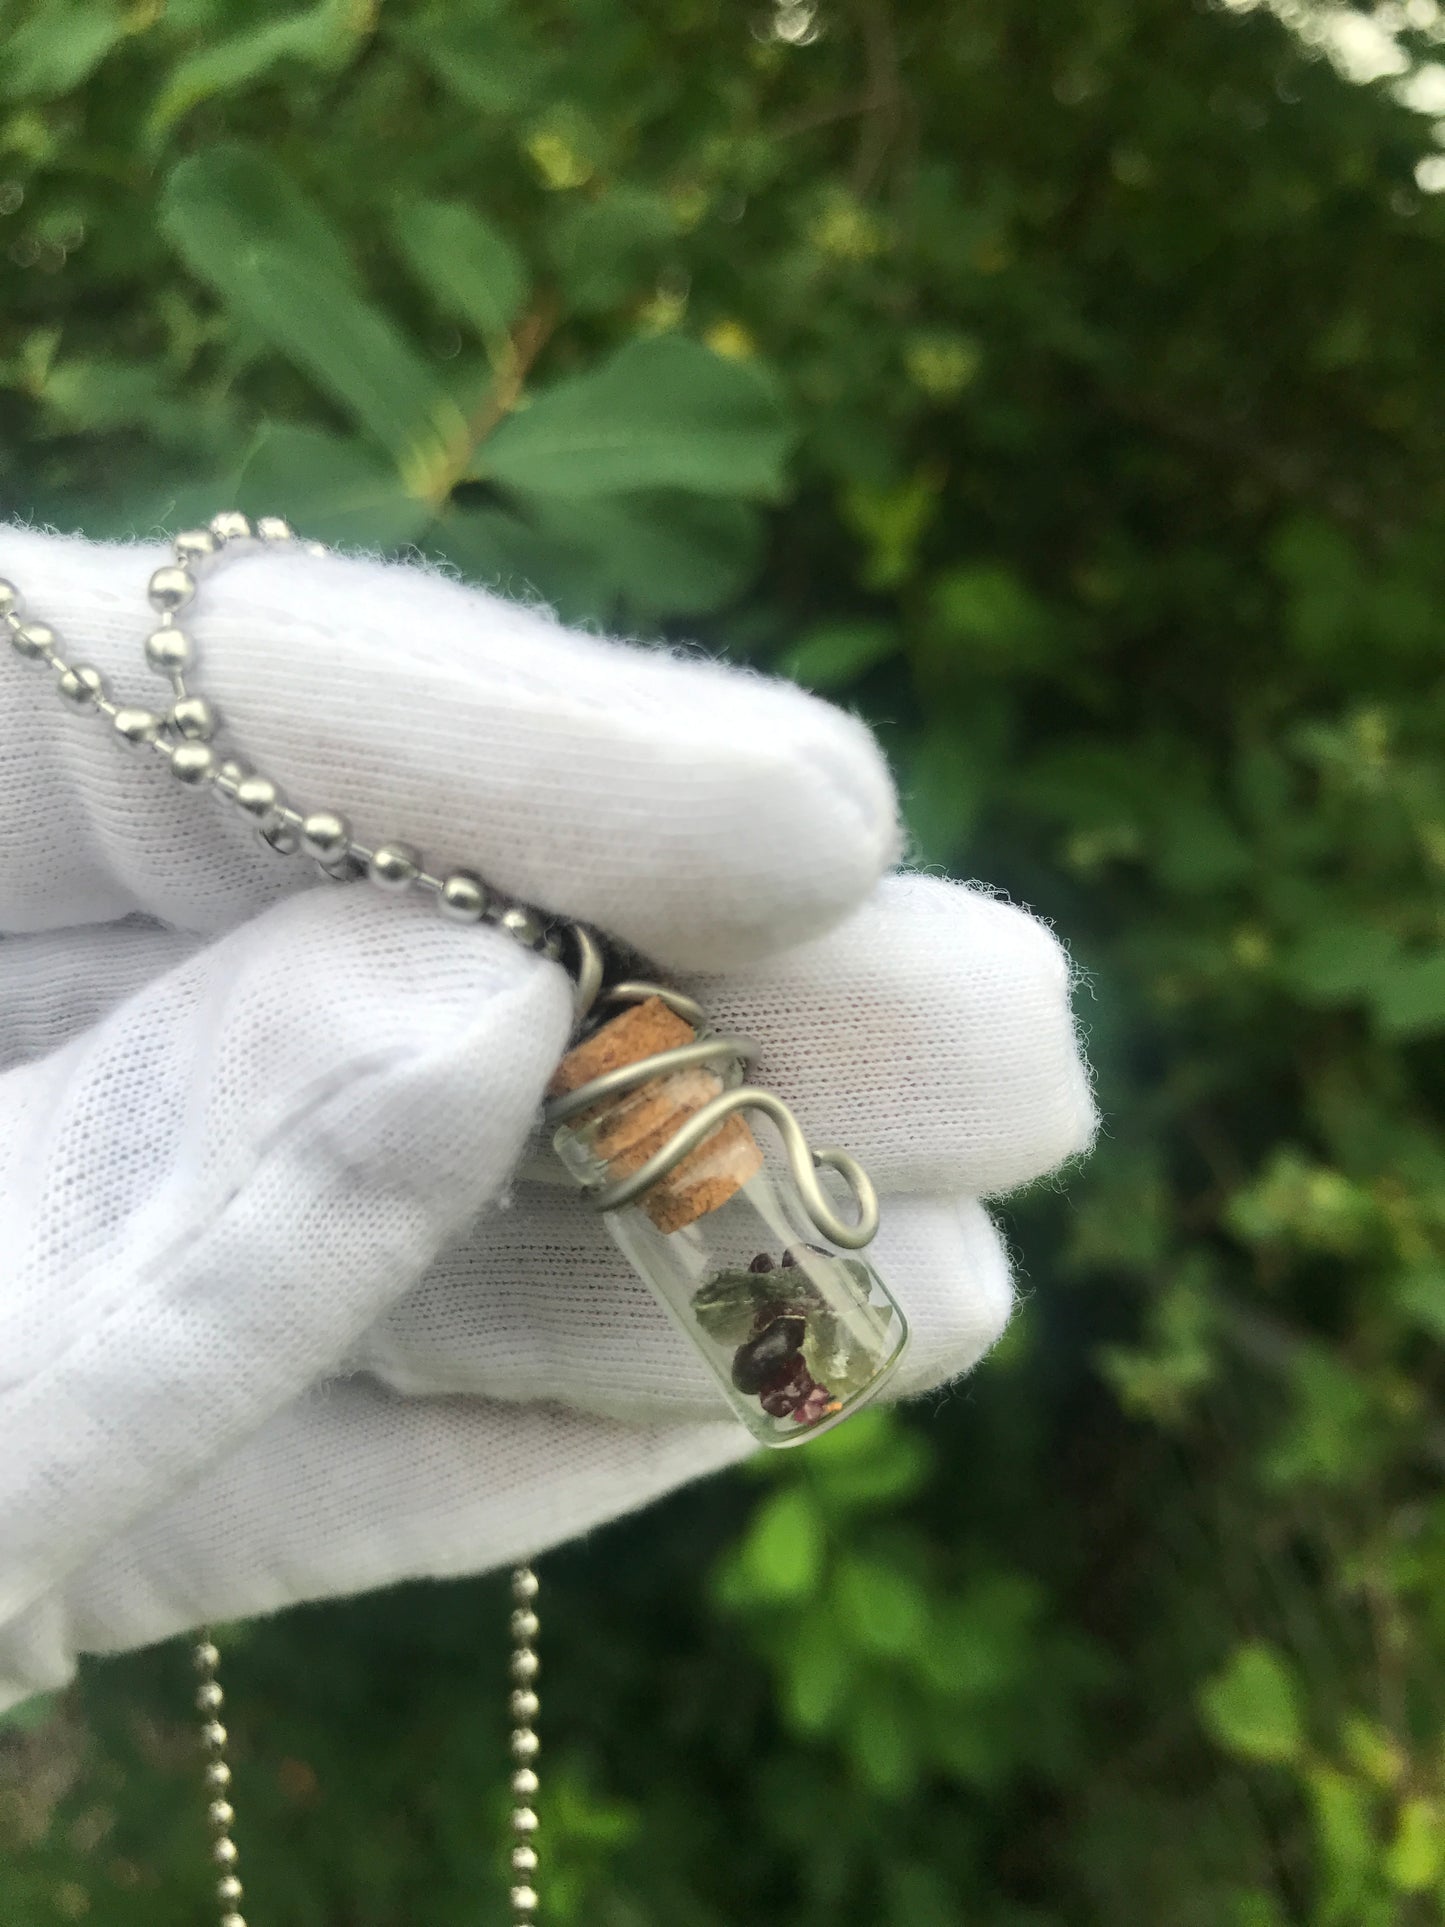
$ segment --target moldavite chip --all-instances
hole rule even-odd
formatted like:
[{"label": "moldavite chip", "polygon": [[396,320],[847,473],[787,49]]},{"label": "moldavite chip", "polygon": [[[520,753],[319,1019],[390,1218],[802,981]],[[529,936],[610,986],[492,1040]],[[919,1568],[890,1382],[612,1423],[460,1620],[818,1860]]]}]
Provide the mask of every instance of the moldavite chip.
[{"label": "moldavite chip", "polygon": [[800,1268],[759,1273],[744,1269],[729,1269],[716,1273],[698,1288],[691,1305],[701,1327],[720,1344],[738,1344],[751,1337],[762,1314],[776,1316],[779,1310],[795,1310],[810,1319],[825,1311],[823,1296]]},{"label": "moldavite chip", "polygon": [[[801,1351],[814,1378],[837,1396],[846,1397],[866,1386],[878,1371],[888,1340],[877,1312],[869,1302],[873,1279],[869,1267],[860,1260],[811,1251],[806,1262],[762,1271],[730,1267],[704,1281],[692,1298],[692,1308],[700,1326],[717,1344],[743,1346],[768,1322],[790,1314],[806,1321]],[[850,1309],[839,1317],[816,1280],[834,1274],[837,1301]]]}]

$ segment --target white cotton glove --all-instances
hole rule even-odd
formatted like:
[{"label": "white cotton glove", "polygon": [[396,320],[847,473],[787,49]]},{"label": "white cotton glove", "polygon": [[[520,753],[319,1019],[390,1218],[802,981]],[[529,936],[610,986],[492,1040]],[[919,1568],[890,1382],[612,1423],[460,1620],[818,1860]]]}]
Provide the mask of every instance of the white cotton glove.
[{"label": "white cotton glove", "polygon": [[[490,928],[448,926],[426,904],[323,883],[265,849],[234,815],[57,701],[50,670],[0,657],[0,1706],[68,1679],[78,1652],[120,1650],[193,1626],[410,1577],[474,1571],[539,1551],[749,1450],[706,1372],[575,1194],[514,1178],[570,1025],[565,975]],[[1041,924],[984,894],[925,878],[883,876],[898,852],[894,797],[879,751],[861,724],[790,687],[699,659],[603,642],[419,569],[276,552],[230,562],[204,582],[190,627],[231,739],[305,806],[344,809],[365,834],[399,837],[549,910],[595,922],[669,969],[724,1022],[762,1040],[761,1076],[796,1107],[815,1141],[843,1143],[869,1167],[885,1199],[876,1257],[915,1333],[900,1391],[931,1387],[973,1365],[1002,1330],[1010,1304],[1007,1258],[979,1200],[1038,1175],[1088,1142],[1093,1110],[1072,1034],[1066,959]],[[156,700],[142,660],[145,579],[163,555],[0,528],[0,576],[129,702]]]}]

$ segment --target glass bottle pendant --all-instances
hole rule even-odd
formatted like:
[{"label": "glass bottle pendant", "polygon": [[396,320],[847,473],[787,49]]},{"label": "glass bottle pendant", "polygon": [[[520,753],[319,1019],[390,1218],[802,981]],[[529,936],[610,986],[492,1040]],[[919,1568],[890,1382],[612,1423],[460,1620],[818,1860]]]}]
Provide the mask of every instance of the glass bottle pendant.
[{"label": "glass bottle pendant", "polygon": [[[561,1162],[600,1208],[613,1239],[708,1364],[741,1421],[767,1446],[793,1446],[837,1423],[872,1398],[899,1361],[907,1336],[904,1317],[874,1269],[856,1254],[876,1228],[876,1201],[865,1173],[841,1151],[810,1152],[795,1119],[776,1096],[743,1083],[744,1065],[756,1050],[746,1039],[715,1034],[694,1002],[657,984],[620,984],[601,1001],[623,1008],[598,1022],[565,1056],[553,1081],[548,1113]],[[832,1168],[854,1192],[855,1216],[843,1218],[818,1181],[818,1168]],[[778,1132],[755,1135],[749,1113],[770,1116]]]}]

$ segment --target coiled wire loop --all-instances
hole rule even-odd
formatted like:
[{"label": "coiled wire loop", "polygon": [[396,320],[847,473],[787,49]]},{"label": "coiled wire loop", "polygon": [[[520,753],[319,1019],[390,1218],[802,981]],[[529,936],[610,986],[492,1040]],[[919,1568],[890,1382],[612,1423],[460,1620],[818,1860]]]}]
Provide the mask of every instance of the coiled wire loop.
[{"label": "coiled wire loop", "polygon": [[[779,1097],[763,1088],[744,1084],[720,1093],[687,1118],[665,1145],[635,1171],[609,1184],[589,1188],[586,1195],[598,1211],[614,1211],[636,1200],[671,1171],[733,1113],[750,1112],[766,1115],[778,1132],[794,1183],[813,1225],[832,1243],[846,1250],[859,1250],[873,1240],[880,1219],[876,1190],[862,1165],[837,1146],[813,1149],[793,1112]],[[547,1126],[558,1126],[604,1100],[635,1090],[656,1078],[704,1064],[753,1063],[760,1048],[747,1037],[727,1033],[705,1036],[604,1073],[546,1105]],[[703,1030],[708,1020],[701,1004],[666,985],[632,978],[602,990],[603,960],[596,938],[577,925],[571,933],[576,944],[579,1021],[598,1003],[636,1004],[655,996],[692,1027]],[[850,1190],[856,1212],[852,1222],[837,1213],[818,1179],[819,1170],[836,1170]]]}]

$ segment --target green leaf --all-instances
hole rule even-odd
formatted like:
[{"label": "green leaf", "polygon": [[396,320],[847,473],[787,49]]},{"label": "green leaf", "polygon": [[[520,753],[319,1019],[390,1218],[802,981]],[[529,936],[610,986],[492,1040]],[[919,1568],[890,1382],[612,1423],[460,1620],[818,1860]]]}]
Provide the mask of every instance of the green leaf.
[{"label": "green leaf", "polygon": [[794,439],[776,379],[758,363],[727,360],[683,336],[663,336],[632,341],[594,369],[546,388],[502,424],[482,451],[477,473],[524,492],[582,499],[648,489],[679,489],[707,495],[774,498],[783,490],[786,459]]},{"label": "green leaf", "polygon": [[1269,541],[1268,560],[1286,588],[1284,635],[1294,651],[1307,660],[1325,660],[1358,644],[1365,593],[1362,564],[1356,548],[1339,529],[1317,517],[1302,514],[1284,522]]},{"label": "green leaf", "polygon": [[[825,1519],[829,1520],[909,1496],[925,1481],[931,1462],[930,1449],[914,1429],[906,1428],[892,1409],[875,1405],[809,1444],[806,1465],[807,1477]],[[782,1455],[767,1454],[751,1462],[759,1478],[790,1479],[796,1475]]]},{"label": "green leaf", "polygon": [[163,435],[173,417],[188,423],[194,433],[194,411],[180,400],[162,362],[79,357],[56,363],[46,374],[42,394],[44,405],[67,430],[100,433],[126,426],[147,426]]},{"label": "green leaf", "polygon": [[[425,493],[445,471],[446,444],[458,441],[464,426],[459,411],[422,361],[385,318],[367,302],[343,268],[345,252],[321,216],[271,167],[233,149],[181,162],[166,184],[163,219],[168,232],[191,266],[216,289],[229,309],[299,367],[405,468],[417,493]],[[262,187],[260,203],[235,200],[239,176]]]},{"label": "green leaf", "polygon": [[330,222],[280,167],[250,147],[220,144],[181,162],[169,174],[161,195],[161,223],[190,266],[222,294],[235,257],[266,251],[304,261],[317,276],[352,281],[355,273],[345,243]]},{"label": "green leaf", "polygon": [[1438,1034],[1445,1030],[1445,949],[1424,956],[1399,958],[1382,971],[1374,985],[1372,1001],[1376,1023],[1384,1035],[1404,1038]]},{"label": "green leaf", "polygon": [[506,235],[470,207],[456,202],[417,200],[397,203],[392,214],[392,233],[396,245],[416,275],[443,311],[489,337],[501,335],[510,327],[529,295],[530,275],[524,258]]},{"label": "green leaf", "polygon": [[742,504],[661,493],[590,502],[563,502],[538,498],[525,503],[526,517],[497,507],[450,512],[436,532],[439,549],[469,576],[524,599],[539,597],[569,617],[607,621],[618,618],[695,615],[712,611],[733,598],[750,578],[762,544],[757,514]]},{"label": "green leaf", "polygon": [[237,491],[237,505],[251,514],[274,513],[284,515],[305,537],[347,547],[392,550],[419,538],[433,517],[430,506],[407,493],[396,471],[364,445],[317,430],[275,423],[262,428],[246,460]]},{"label": "green leaf", "polygon": [[830,1515],[900,1502],[921,1488],[933,1463],[929,1447],[917,1433],[892,1423],[890,1415],[879,1413],[879,1417],[890,1417],[889,1429],[880,1429],[872,1438],[868,1449],[824,1456],[824,1447],[852,1432],[869,1414],[862,1414],[810,1446],[809,1472]]},{"label": "green leaf", "polygon": [[1154,868],[1166,888],[1185,895],[1224,889],[1244,881],[1253,869],[1254,854],[1221,809],[1204,799],[1186,795],[1175,795],[1159,811],[1154,834]]},{"label": "green leaf", "polygon": [[1149,1304],[1147,1343],[1142,1346],[1105,1345],[1095,1353],[1099,1369],[1113,1387],[1125,1411],[1166,1425],[1180,1422],[1192,1412],[1200,1390],[1214,1382],[1220,1369],[1216,1339],[1216,1305],[1209,1281],[1192,1278],[1183,1265]]},{"label": "green leaf", "polygon": [[1260,1641],[1240,1646],[1222,1673],[1201,1690],[1200,1707],[1206,1725],[1220,1745],[1238,1757],[1264,1763],[1283,1764],[1302,1757],[1305,1741],[1298,1686],[1292,1669],[1273,1648]]},{"label": "green leaf", "polygon": [[1353,1927],[1364,1918],[1360,1911],[1373,1869],[1379,1864],[1380,1850],[1372,1820],[1370,1787],[1333,1768],[1320,1765],[1308,1775],[1307,1785],[1320,1864],[1322,1895],[1320,1917],[1324,1927]]},{"label": "green leaf", "polygon": [[963,859],[982,798],[986,768],[983,746],[972,728],[941,722],[927,729],[905,757],[900,782],[906,817],[916,853],[923,861],[954,865]]},{"label": "green leaf", "polygon": [[851,1651],[826,1618],[815,1612],[800,1620],[797,1645],[789,1659],[784,1675],[787,1709],[794,1724],[806,1734],[819,1734],[832,1728],[847,1705],[854,1676],[854,1660]]},{"label": "green leaf", "polygon": [[1034,1664],[1046,1605],[1037,1582],[1027,1575],[1007,1568],[983,1569],[951,1597],[933,1600],[929,1636],[919,1653],[922,1670],[941,1698],[971,1703],[963,1709],[962,1726],[973,1726],[978,1706],[1003,1696]]},{"label": "green leaf", "polygon": [[841,507],[848,522],[867,547],[860,572],[865,588],[881,592],[896,588],[916,571],[921,544],[937,516],[940,498],[939,477],[933,472],[918,474],[901,483],[878,485],[856,482],[844,491]]},{"label": "green leaf", "polygon": [[996,1787],[1009,1771],[1009,1762],[1001,1754],[985,1711],[976,1704],[962,1707],[937,1697],[925,1702],[928,1715],[927,1742],[931,1759],[949,1779],[980,1791]]},{"label": "green leaf", "polygon": [[737,1569],[744,1596],[759,1602],[778,1603],[802,1599],[815,1592],[823,1574],[824,1541],[821,1521],[804,1488],[790,1485],[769,1495],[756,1511],[738,1552]]},{"label": "green leaf", "polygon": [[1356,1712],[1345,1715],[1340,1726],[1340,1739],[1343,1752],[1353,1766],[1373,1785],[1383,1790],[1392,1791],[1398,1787],[1409,1771],[1409,1754],[1402,1741],[1383,1724]]},{"label": "green leaf", "polygon": [[1012,569],[999,563],[981,561],[962,565],[945,573],[935,585],[931,599],[934,619],[955,649],[961,651],[966,666],[986,670],[1035,665],[1049,661],[1055,652],[1057,623],[1053,615]]},{"label": "green leaf", "polygon": [[1271,1448],[1262,1455],[1259,1470],[1266,1480],[1280,1487],[1322,1484],[1357,1489],[1375,1473],[1389,1446],[1389,1431],[1384,1423],[1387,1388],[1368,1376],[1356,1372],[1316,1339],[1301,1339],[1287,1366],[1289,1401],[1285,1419]]},{"label": "green leaf", "polygon": [[1405,1892],[1422,1893],[1438,1884],[1445,1875],[1445,1812],[1437,1802],[1421,1796],[1406,1800],[1401,1809],[1395,1835],[1386,1857],[1386,1874],[1392,1885]]},{"label": "green leaf", "polygon": [[527,128],[523,145],[526,153],[544,186],[554,193],[564,193],[596,181],[612,157],[611,131],[593,109],[574,96],[550,100],[545,109]]},{"label": "green leaf", "polygon": [[547,604],[565,620],[604,619],[614,614],[615,591],[604,581],[596,558],[583,549],[545,533],[507,509],[488,507],[462,510],[450,507],[433,529],[432,546],[469,579],[513,599]]},{"label": "green leaf", "polygon": [[1398,941],[1391,932],[1357,919],[1313,930],[1301,939],[1281,960],[1281,974],[1303,1000],[1328,1007],[1348,1003],[1369,993],[1382,975],[1391,969],[1398,955]]},{"label": "green leaf", "polygon": [[542,96],[546,79],[554,64],[554,55],[542,52],[514,19],[514,9],[496,0],[474,0],[464,11],[447,2],[414,21],[406,20],[390,28],[393,38],[430,71],[442,88],[485,116],[494,117],[517,112]]},{"label": "green leaf", "polygon": [[120,489],[103,500],[83,507],[76,521],[93,539],[129,541],[154,540],[201,525],[216,512],[216,501],[231,502],[235,496],[237,467],[232,465],[222,472],[189,470],[184,477],[174,473],[167,484],[159,485],[153,476],[128,476]]},{"label": "green leaf", "polygon": [[95,71],[127,31],[122,9],[106,0],[40,0],[26,8],[17,27],[0,18],[0,32],[4,35],[3,62],[0,66],[0,98],[45,100],[64,94],[77,87]]},{"label": "green leaf", "polygon": [[1240,1187],[1225,1202],[1225,1218],[1230,1229],[1250,1243],[1284,1240],[1306,1249],[1326,1250],[1344,1256],[1359,1256],[1368,1249],[1380,1230],[1379,1202],[1369,1186],[1331,1166],[1316,1163],[1293,1147],[1280,1145],[1275,1148],[1266,1167],[1248,1184]]},{"label": "green leaf", "polygon": [[560,551],[519,516],[499,508],[460,509],[451,505],[432,529],[432,546],[469,579],[519,600],[555,602],[565,593],[590,592],[594,576],[590,563],[573,551]]},{"label": "green leaf", "polygon": [[620,307],[645,282],[655,277],[667,246],[676,240],[677,225],[672,207],[663,195],[624,185],[612,186],[600,200],[581,199],[564,203],[546,232],[547,250],[570,308],[582,313]]},{"label": "green leaf", "polygon": [[290,60],[326,70],[340,70],[356,55],[370,30],[369,14],[349,0],[322,0],[318,6],[303,14],[258,22],[246,30],[211,43],[177,63],[147,118],[147,141],[152,148],[158,147],[175,123],[200,104],[220,94],[235,95]]},{"label": "green leaf", "polygon": [[1413,1323],[1439,1341],[1445,1344],[1445,1265],[1425,1265],[1409,1273],[1402,1281],[1396,1293],[1396,1300],[1400,1309]]},{"label": "green leaf", "polygon": [[777,672],[815,691],[824,693],[846,688],[863,675],[891,657],[898,647],[897,630],[883,622],[859,620],[819,625],[774,664]]},{"label": "green leaf", "polygon": [[411,474],[419,491],[428,485],[444,454],[444,443],[461,435],[464,426],[459,411],[388,320],[341,283],[315,276],[293,258],[263,253],[233,264],[229,290],[251,321]]},{"label": "green leaf", "polygon": [[854,1555],[842,1560],[835,1577],[833,1592],[840,1622],[859,1650],[895,1659],[918,1651],[925,1641],[928,1621],[928,1600],[913,1579],[881,1560]]},{"label": "green leaf", "polygon": [[895,1691],[866,1685],[856,1686],[848,1707],[850,1717],[848,1737],[849,1753],[862,1780],[877,1796],[897,1798],[907,1793],[915,1784],[918,1772],[918,1735],[900,1695]]},{"label": "green leaf", "polygon": [[756,570],[762,547],[762,526],[758,513],[745,503],[659,491],[585,500],[536,497],[527,504],[542,537],[589,558],[597,591],[609,601],[618,598],[635,614],[685,616],[710,613],[739,594]]}]

